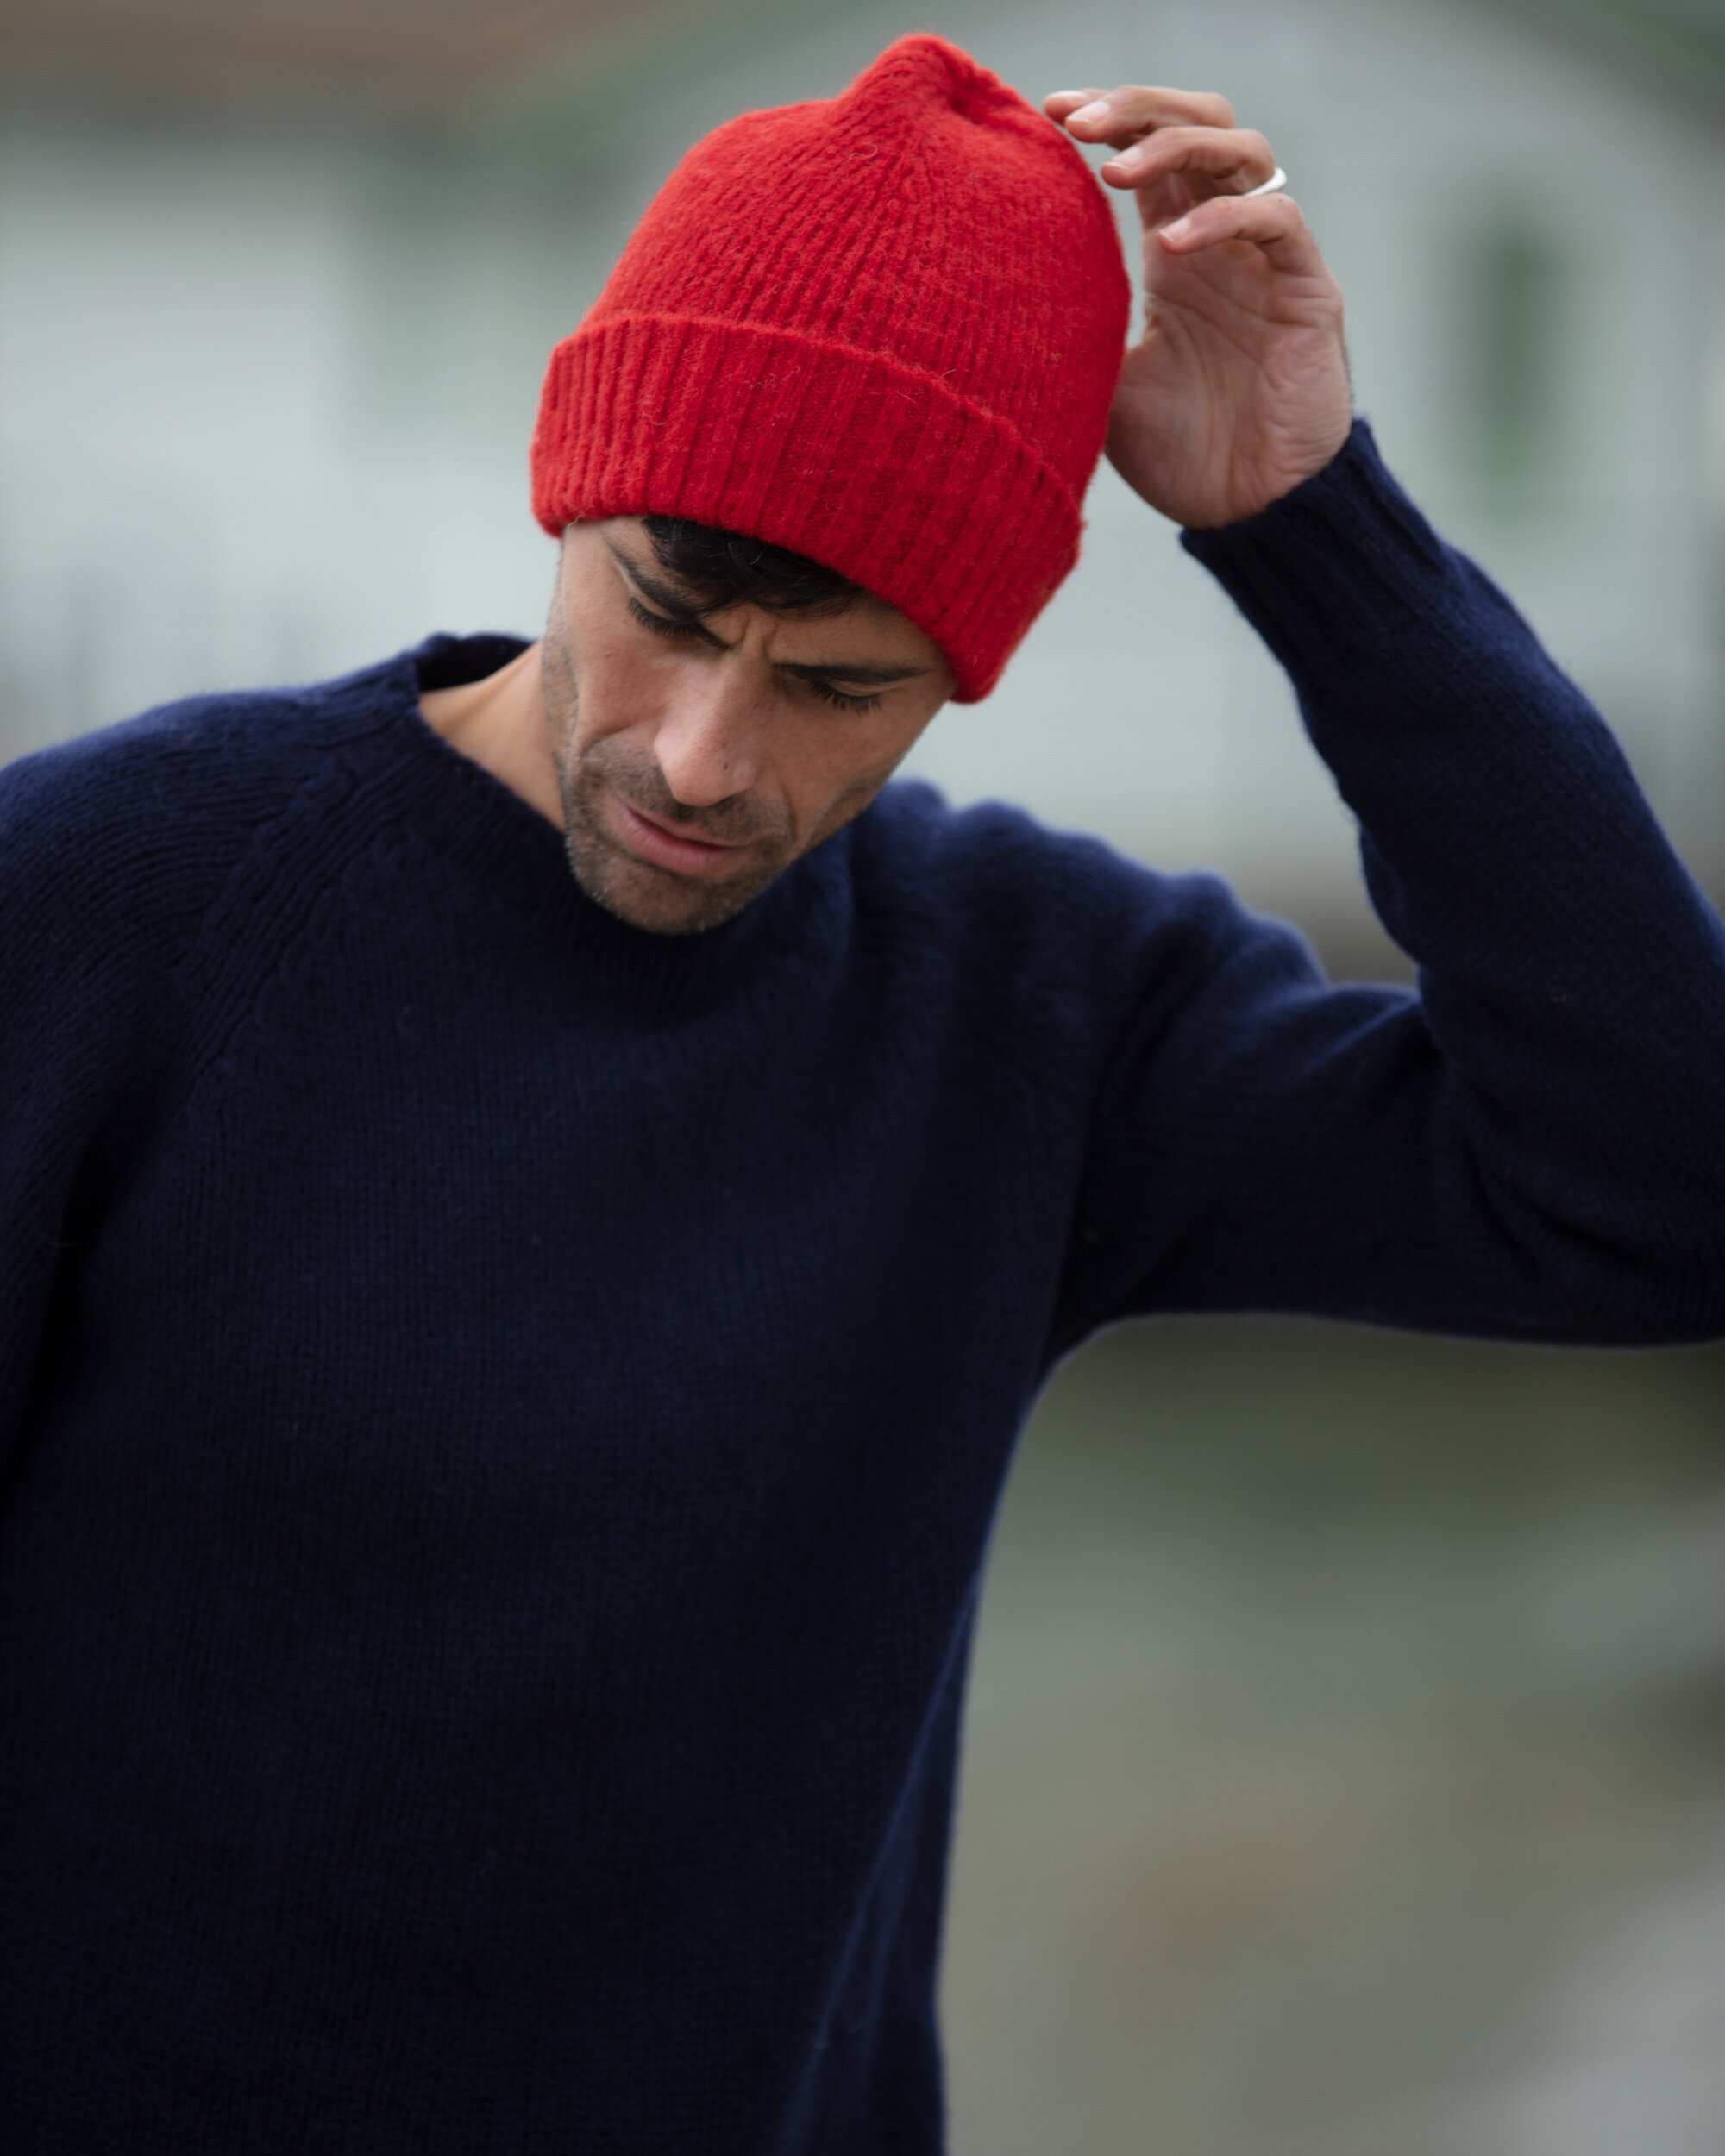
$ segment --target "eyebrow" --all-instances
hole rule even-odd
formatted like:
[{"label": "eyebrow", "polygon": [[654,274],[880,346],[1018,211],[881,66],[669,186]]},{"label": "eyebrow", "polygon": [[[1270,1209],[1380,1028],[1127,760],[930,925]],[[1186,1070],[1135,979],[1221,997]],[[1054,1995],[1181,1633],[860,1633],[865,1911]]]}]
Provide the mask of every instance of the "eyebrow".
[{"label": "eyebrow", "polygon": [[[630,555],[607,537],[603,542],[641,592],[670,617],[698,631],[707,641],[720,649],[731,649],[704,623],[696,607],[670,586],[649,574]],[[822,662],[773,661],[777,669],[805,680],[837,679],[867,686],[887,686],[928,674],[932,669],[920,666],[879,666],[837,658]]]}]

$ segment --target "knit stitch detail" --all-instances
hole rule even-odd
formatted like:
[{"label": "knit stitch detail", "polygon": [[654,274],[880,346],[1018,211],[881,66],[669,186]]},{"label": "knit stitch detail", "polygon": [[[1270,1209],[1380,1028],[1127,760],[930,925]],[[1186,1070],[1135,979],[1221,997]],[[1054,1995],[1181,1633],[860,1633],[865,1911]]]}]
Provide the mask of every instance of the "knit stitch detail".
[{"label": "knit stitch detail", "polygon": [[[1071,486],[1016,426],[931,375],[884,356],[787,330],[632,313],[586,327],[557,347],[549,367],[535,446],[535,516],[553,536],[575,519],[650,514],[684,517],[740,530],[825,561],[916,622],[942,647],[958,683],[956,702],[978,701],[990,691],[1017,642],[1077,561],[1082,517]],[[774,392],[779,423],[759,432],[712,422],[756,387]]]},{"label": "knit stitch detail", "polygon": [[945,40],[921,33],[895,41],[837,97],[738,115],[687,152],[645,213],[586,318],[551,355],[531,452],[535,515],[555,535],[574,519],[664,513],[740,530],[825,563],[905,614],[939,645],[953,671],[958,703],[980,701],[1078,556],[1083,496],[1101,454],[1127,330],[1131,290],[1108,199],[1074,142],[998,78]]}]

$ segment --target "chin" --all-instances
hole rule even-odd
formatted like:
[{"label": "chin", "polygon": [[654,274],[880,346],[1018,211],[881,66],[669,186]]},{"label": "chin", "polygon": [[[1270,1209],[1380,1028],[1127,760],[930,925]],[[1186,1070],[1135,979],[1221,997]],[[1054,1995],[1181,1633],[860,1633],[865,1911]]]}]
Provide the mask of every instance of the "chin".
[{"label": "chin", "polygon": [[575,880],[586,895],[616,918],[644,932],[665,936],[690,936],[714,928],[735,918],[781,873],[782,865],[737,882],[692,885],[608,848],[591,848],[569,837],[565,849]]}]

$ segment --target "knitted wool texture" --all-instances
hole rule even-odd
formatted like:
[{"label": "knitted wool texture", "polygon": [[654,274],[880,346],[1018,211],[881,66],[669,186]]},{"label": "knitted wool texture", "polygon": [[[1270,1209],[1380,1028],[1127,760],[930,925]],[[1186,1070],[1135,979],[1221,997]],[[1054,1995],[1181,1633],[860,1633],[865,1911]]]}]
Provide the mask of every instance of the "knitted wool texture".
[{"label": "knitted wool texture", "polygon": [[662,513],[739,530],[825,563],[906,614],[938,645],[955,674],[957,702],[979,701],[1078,557],[1083,496],[1100,455],[1127,330],[1131,291],[1108,201],[1074,142],[997,77],[938,35],[901,37],[836,97],[742,114],[695,143],[653,199],[590,311],[550,357],[532,448],[533,511],[553,536],[573,520]]}]

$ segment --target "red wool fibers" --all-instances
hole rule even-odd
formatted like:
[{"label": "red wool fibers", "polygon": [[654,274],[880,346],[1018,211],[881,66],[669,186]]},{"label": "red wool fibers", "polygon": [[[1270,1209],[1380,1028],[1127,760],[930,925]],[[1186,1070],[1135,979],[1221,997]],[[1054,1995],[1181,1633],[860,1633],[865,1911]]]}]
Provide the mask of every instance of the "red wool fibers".
[{"label": "red wool fibers", "polygon": [[534,513],[554,536],[573,520],[662,513],[739,530],[824,562],[903,612],[940,647],[957,679],[957,702],[979,701],[1078,557],[1082,498],[1100,455],[1126,335],[1131,289],[1106,193],[1065,132],[964,52],[936,35],[919,33],[895,41],[837,97],[740,114],[693,145],[648,207],[592,309],[550,356],[531,448]]}]

